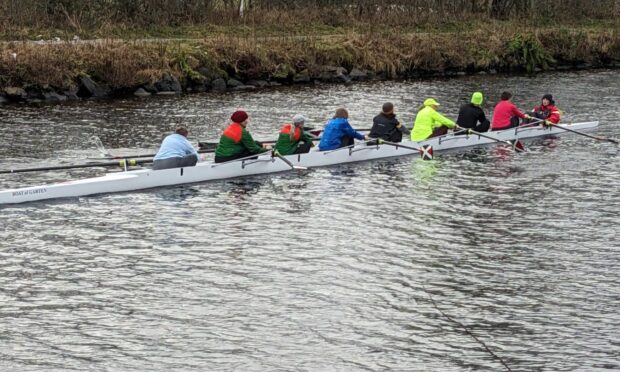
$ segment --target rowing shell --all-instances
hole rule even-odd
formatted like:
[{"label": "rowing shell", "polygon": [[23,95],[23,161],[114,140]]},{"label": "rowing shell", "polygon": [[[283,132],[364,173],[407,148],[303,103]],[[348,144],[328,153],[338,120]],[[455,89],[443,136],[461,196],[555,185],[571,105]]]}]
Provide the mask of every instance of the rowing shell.
[{"label": "rowing shell", "polygon": [[[161,170],[144,169],[115,173],[110,173],[103,176],[48,185],[5,190],[0,192],[0,204],[12,204],[51,199],[130,191],[240,177],[289,171],[291,168],[289,164],[266,153],[252,159],[238,160],[224,163],[200,162],[196,166]],[[329,151],[312,151],[306,154],[290,155],[285,157],[293,165],[311,168],[410,155],[420,155],[417,151],[397,146],[382,144],[369,145],[362,143],[350,147]],[[474,135],[459,135],[450,134],[417,143],[403,140],[402,145],[416,148],[422,145],[431,145],[434,152],[497,143],[493,139]],[[494,132],[486,132],[485,135],[504,141],[537,137],[553,134],[562,134],[567,132],[559,128],[535,126],[531,127],[516,128]],[[569,124],[560,124],[566,128],[583,130],[598,127],[598,121]]]}]

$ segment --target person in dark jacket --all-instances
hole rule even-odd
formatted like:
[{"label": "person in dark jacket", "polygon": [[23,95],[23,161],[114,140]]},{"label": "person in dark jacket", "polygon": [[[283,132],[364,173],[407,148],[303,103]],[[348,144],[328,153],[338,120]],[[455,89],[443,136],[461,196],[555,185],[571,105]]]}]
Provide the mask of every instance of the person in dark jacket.
[{"label": "person in dark jacket", "polygon": [[381,113],[373,118],[373,125],[369,134],[369,138],[382,139],[391,142],[401,142],[403,133],[408,135],[410,132],[407,128],[398,121],[394,112],[394,105],[389,102],[383,104],[382,111]]},{"label": "person in dark jacket", "polygon": [[[487,132],[490,126],[490,122],[486,117],[484,112],[480,106],[483,102],[483,94],[480,92],[475,92],[472,96],[471,101],[460,108],[457,120],[457,124],[464,129],[471,129],[477,132]],[[467,134],[467,131],[457,132],[456,134]]]}]

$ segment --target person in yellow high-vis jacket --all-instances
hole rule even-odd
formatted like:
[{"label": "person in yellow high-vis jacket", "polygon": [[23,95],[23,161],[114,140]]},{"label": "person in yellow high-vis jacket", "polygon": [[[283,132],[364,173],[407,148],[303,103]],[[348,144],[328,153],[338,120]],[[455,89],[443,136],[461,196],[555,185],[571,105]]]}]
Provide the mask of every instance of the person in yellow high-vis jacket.
[{"label": "person in yellow high-vis jacket", "polygon": [[438,112],[437,109],[440,104],[434,98],[429,98],[424,101],[423,107],[417,114],[411,134],[411,141],[422,141],[432,137],[442,135],[447,133],[447,128],[453,129],[458,128],[455,122],[445,117]]}]

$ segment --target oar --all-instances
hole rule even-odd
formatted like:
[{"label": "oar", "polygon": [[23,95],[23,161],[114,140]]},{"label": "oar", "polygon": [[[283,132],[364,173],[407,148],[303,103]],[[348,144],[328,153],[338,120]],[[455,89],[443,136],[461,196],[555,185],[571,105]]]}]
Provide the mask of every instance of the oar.
[{"label": "oar", "polygon": [[518,152],[522,152],[526,150],[522,142],[518,140],[513,141],[515,142],[500,140],[494,137],[469,129],[467,132],[468,134],[472,134],[489,139],[499,143],[502,143],[510,145],[514,150]]},{"label": "oar", "polygon": [[618,145],[620,143],[618,140],[611,138],[596,136],[590,135],[582,132],[567,128],[567,127],[555,124],[552,124],[553,127],[559,128],[564,130],[570,132],[584,136],[590,138],[601,141],[605,141],[613,143]]},{"label": "oar", "polygon": [[[156,156],[158,154],[154,153],[150,153],[152,154],[139,154],[123,155],[111,156],[108,158],[113,159],[125,159],[130,157],[135,158],[152,158]],[[198,153],[212,153],[216,150],[214,148],[212,149],[205,149],[197,150]]]},{"label": "oar", "polygon": [[272,156],[278,158],[288,165],[291,169],[300,171],[303,170],[307,170],[308,168],[302,166],[296,165],[295,165],[283,156],[276,150],[275,150],[273,151],[272,152]]},{"label": "oar", "polygon": [[409,146],[403,145],[400,143],[396,143],[380,139],[376,139],[376,141],[380,144],[385,144],[393,146],[398,148],[399,147],[419,152],[423,160],[432,160],[433,156],[433,149],[431,145],[422,145],[424,146],[418,148]]},{"label": "oar", "polygon": [[44,167],[30,168],[12,169],[6,170],[0,170],[0,174],[21,173],[28,172],[45,171],[60,170],[71,169],[84,168],[97,167],[118,166],[123,167],[130,166],[134,166],[146,163],[151,163],[152,159],[145,160],[125,159],[120,161],[114,162],[106,162],[96,163],[80,164],[57,166]]}]

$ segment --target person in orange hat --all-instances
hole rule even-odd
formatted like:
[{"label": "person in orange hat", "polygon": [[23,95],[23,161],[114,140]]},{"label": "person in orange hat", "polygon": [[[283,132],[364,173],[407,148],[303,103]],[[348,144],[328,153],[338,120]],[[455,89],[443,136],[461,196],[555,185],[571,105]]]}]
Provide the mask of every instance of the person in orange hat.
[{"label": "person in orange hat", "polygon": [[268,146],[264,146],[260,142],[254,141],[250,133],[246,128],[249,123],[249,115],[244,111],[236,111],[231,116],[231,122],[221,136],[215,151],[215,162],[219,163],[249,157],[252,155],[263,153],[269,150]]}]

